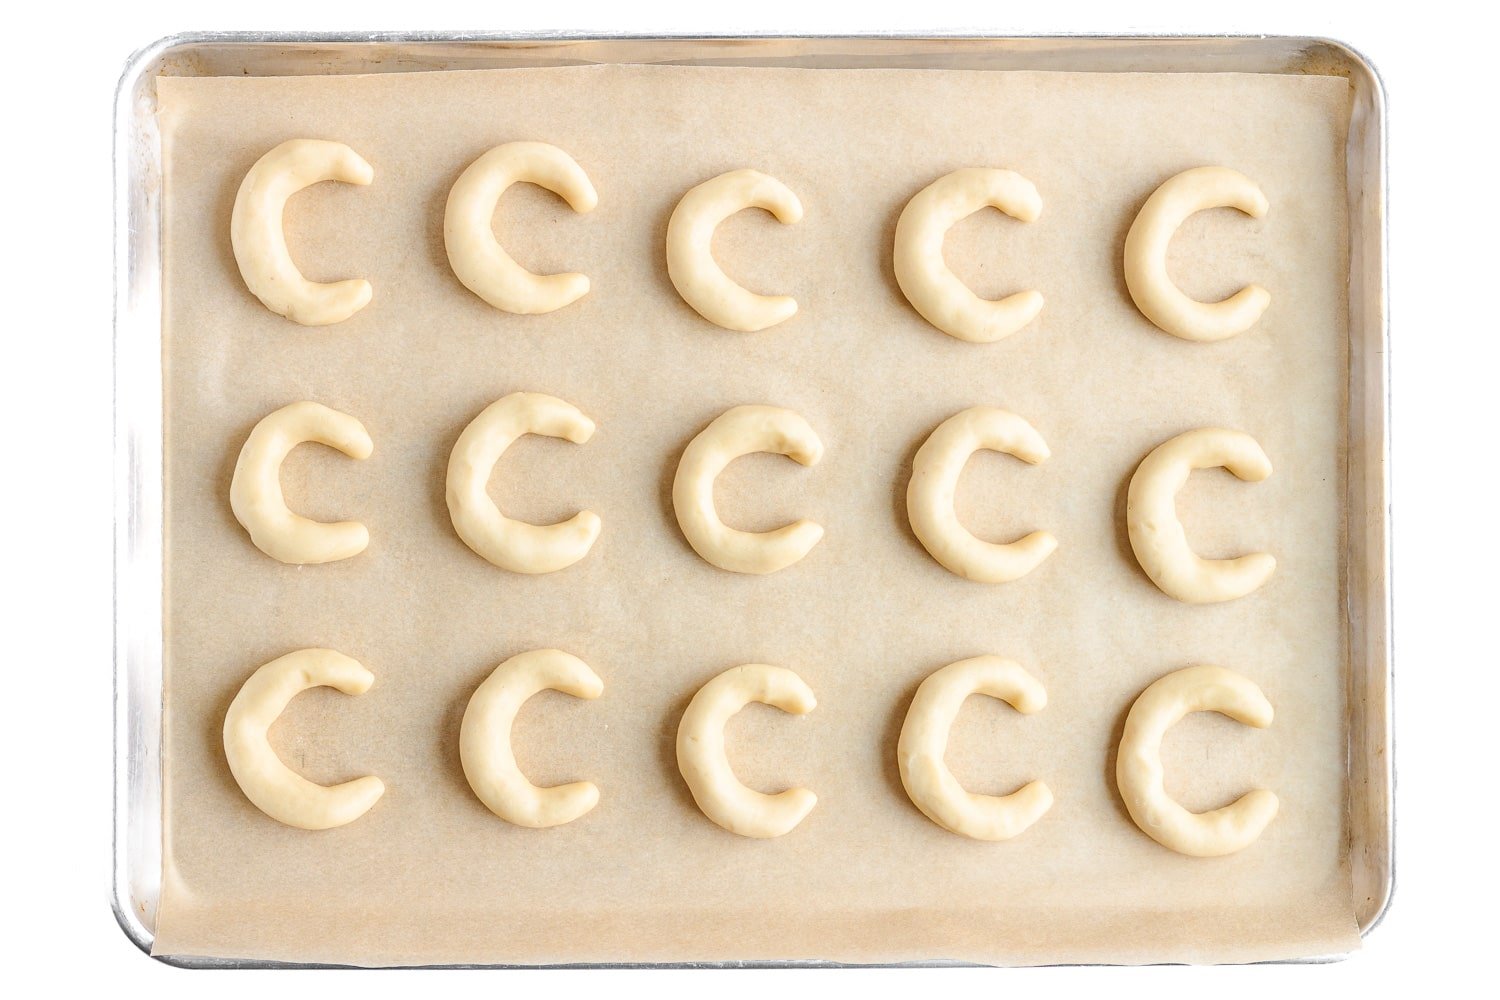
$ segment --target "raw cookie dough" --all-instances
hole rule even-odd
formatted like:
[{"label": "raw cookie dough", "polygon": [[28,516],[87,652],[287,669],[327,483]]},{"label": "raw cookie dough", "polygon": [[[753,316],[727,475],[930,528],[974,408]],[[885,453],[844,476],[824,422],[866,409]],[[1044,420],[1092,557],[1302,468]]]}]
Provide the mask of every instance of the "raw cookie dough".
[{"label": "raw cookie dough", "polygon": [[373,179],[373,168],[346,144],[326,140],[296,139],[284,142],[262,156],[247,173],[239,189],[232,212],[231,239],[234,255],[247,288],[272,311],[306,326],[320,326],[342,322],[370,302],[373,290],[368,282],[360,278],[320,284],[306,279],[292,260],[286,244],[283,223],[284,204],[291,195],[312,184],[329,180],[367,186]]},{"label": "raw cookie dough", "polygon": [[773,838],[789,832],[816,806],[816,794],[805,788],[792,788],[770,796],[745,787],[735,776],[725,754],[724,724],[750,702],[764,703],[799,716],[816,708],[814,693],[796,673],[785,668],[761,664],[746,664],[729,669],[708,682],[695,694],[679,725],[676,744],[678,766],[698,806],[710,820],[732,833],[754,838]]},{"label": "raw cookie dough", "polygon": [[353,417],[314,402],[304,401],[286,405],[263,418],[254,428],[241,449],[232,478],[230,498],[232,512],[260,550],[285,563],[315,565],[359,555],[368,545],[369,532],[361,522],[322,523],[295,514],[286,507],[280,480],[281,464],[293,448],[306,441],[330,446],[355,459],[365,460],[373,451],[373,442],[362,424]]},{"label": "raw cookie dough", "polygon": [[1271,463],[1255,439],[1242,432],[1217,428],[1201,428],[1183,433],[1158,446],[1143,460],[1130,481],[1127,503],[1127,524],[1131,544],[1142,569],[1163,592],[1188,604],[1215,603],[1242,597],[1259,588],[1274,572],[1277,560],[1267,552],[1254,553],[1232,559],[1216,560],[1200,558],[1191,548],[1175,510],[1175,496],[1194,470],[1221,466],[1243,481],[1258,482],[1272,475]]},{"label": "raw cookie dough", "polygon": [[802,218],[803,209],[795,194],[777,179],[751,169],[742,169],[719,175],[690,189],[677,205],[669,221],[666,240],[668,273],[682,299],[707,320],[727,329],[744,332],[756,332],[787,320],[798,311],[795,299],[785,296],[764,296],[752,293],[727,277],[712,256],[711,245],[716,228],[725,218],[747,208],[763,208],[783,224],[794,224]]},{"label": "raw cookie dough", "polygon": [[464,170],[449,192],[444,219],[445,246],[452,270],[464,285],[493,307],[515,314],[540,314],[563,308],[589,292],[590,280],[580,272],[538,275],[523,268],[500,246],[494,234],[492,222],[498,203],[505,190],[517,182],[533,183],[561,196],[577,214],[595,209],[599,198],[586,173],[564,150],[542,142],[512,142],[490,149]]},{"label": "raw cookie dough", "polygon": [[600,797],[595,784],[585,781],[544,788],[532,784],[518,769],[511,743],[511,729],[518,711],[529,698],[543,690],[556,690],[580,698],[595,699],[604,691],[602,681],[582,660],[558,649],[541,649],[518,654],[501,664],[480,684],[469,701],[461,724],[460,753],[463,770],[474,793],[494,814],[514,824],[534,828],[545,828],[569,823],[593,809]]},{"label": "raw cookie dough", "polygon": [[1258,186],[1243,174],[1225,167],[1199,167],[1182,172],[1166,181],[1147,199],[1128,232],[1124,250],[1125,279],[1132,298],[1142,314],[1161,329],[1180,338],[1197,341],[1215,341],[1230,338],[1255,324],[1269,304],[1269,292],[1257,285],[1247,286],[1221,302],[1205,303],[1187,297],[1172,281],[1166,268],[1169,241],[1183,221],[1196,212],[1218,207],[1233,207],[1256,219],[1265,216],[1269,202]]},{"label": "raw cookie dough", "polygon": [[315,784],[288,768],[272,750],[266,732],[297,694],[312,687],[328,686],[350,695],[364,694],[374,682],[374,676],[356,660],[330,649],[308,648],[292,652],[261,666],[241,687],[226,714],[223,731],[224,748],[230,769],[241,790],[263,813],[287,825],[308,830],[326,830],[358,820],[383,794],[385,787],[380,778],[368,775],[332,787]]},{"label": "raw cookie dough", "polygon": [[451,518],[458,535],[471,549],[495,565],[517,573],[540,574],[564,569],[586,556],[601,530],[600,518],[588,509],[564,521],[549,525],[536,525],[504,517],[488,494],[488,483],[498,459],[515,440],[528,433],[560,438],[582,445],[593,436],[595,424],[571,404],[550,395],[517,391],[489,405],[463,431],[454,446],[448,465],[446,495]]},{"label": "raw cookie dough", "polygon": [[1198,814],[1189,812],[1166,795],[1160,747],[1165,732],[1190,712],[1215,711],[1247,725],[1262,729],[1271,726],[1274,710],[1258,687],[1247,678],[1221,667],[1204,665],[1180,669],[1155,681],[1137,698],[1128,715],[1118,750],[1116,772],[1118,788],[1129,813],[1139,828],[1159,843],[1179,853],[1200,857],[1215,857],[1237,852],[1252,843],[1275,817],[1279,803],[1275,794],[1265,789],[1254,789],[1226,807]]},{"label": "raw cookie dough", "polygon": [[920,685],[905,718],[896,751],[902,783],[913,803],[933,822],[955,834],[988,841],[1008,840],[1029,828],[1053,805],[1053,793],[1043,781],[1033,781],[1005,797],[967,793],[950,771],[944,760],[951,727],[967,697],[977,693],[1003,700],[1025,715],[1037,712],[1046,707],[1047,696],[1042,684],[1015,662],[990,654],[951,663],[928,676]]},{"label": "raw cookie dough", "polygon": [[907,493],[907,511],[914,534],[937,562],[961,577],[980,582],[996,583],[1012,581],[1032,571],[1057,548],[1057,540],[1047,531],[1035,531],[1014,542],[996,545],[974,537],[958,520],[953,503],[960,475],[973,452],[983,449],[1010,454],[1030,464],[1039,464],[1051,455],[1041,435],[1020,416],[996,408],[976,406],[952,416],[937,427],[916,453]]},{"label": "raw cookie dough", "polygon": [[694,550],[708,562],[728,571],[764,575],[790,566],[804,557],[823,537],[823,527],[805,518],[765,533],[745,532],[725,526],[717,515],[713,494],[715,477],[734,459],[757,451],[784,455],[805,466],[816,465],[823,453],[822,443],[805,419],[789,409],[760,405],[741,405],[724,412],[692,440],[680,460],[673,484],[673,505],[679,525]]},{"label": "raw cookie dough", "polygon": [[1035,221],[1041,213],[1042,201],[1034,184],[1015,172],[988,168],[964,168],[939,178],[912,198],[899,217],[895,235],[893,263],[897,282],[910,303],[930,324],[958,339],[978,343],[994,342],[1016,332],[1033,320],[1043,307],[1043,297],[1035,290],[1022,291],[993,302],[978,297],[953,274],[944,260],[943,245],[947,231],[960,220],[988,206],[1026,223]]}]

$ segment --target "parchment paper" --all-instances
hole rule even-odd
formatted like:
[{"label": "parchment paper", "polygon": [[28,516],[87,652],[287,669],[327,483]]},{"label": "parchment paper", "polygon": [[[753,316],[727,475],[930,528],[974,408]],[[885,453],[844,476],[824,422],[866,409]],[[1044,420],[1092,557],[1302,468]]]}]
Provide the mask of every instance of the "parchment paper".
[{"label": "parchment paper", "polygon": [[[363,964],[709,960],[1242,961],[1342,952],[1358,946],[1345,852],[1345,644],[1341,596],[1346,338],[1345,80],[1322,77],[609,67],[360,76],[159,80],[165,161],[167,609],[164,882],[154,948],[157,953]],[[1168,790],[1193,810],[1219,806],[1256,785],[1276,790],[1282,811],[1256,844],[1227,859],[1187,859],[1156,845],[1129,821],[1113,785],[1113,747],[1130,704],[1152,679],[1199,661],[1237,669],[1263,687],[1278,714],[1267,732],[1198,714],[1167,738]],[[971,698],[954,730],[948,762],[971,790],[999,794],[1039,776],[1056,792],[1055,808],[1015,841],[983,844],[944,832],[915,810],[900,787],[893,746],[914,687],[938,666],[987,651],[1016,658],[1046,683],[1050,706],[1027,719],[989,698]],[[558,394],[599,423],[587,446],[529,437],[505,457],[490,488],[509,515],[547,521],[587,506],[603,518],[603,533],[586,561],[546,577],[504,573],[469,551],[450,528],[442,479],[452,442],[485,404],[516,389]],[[1122,517],[1127,479],[1150,448],[1183,430],[1216,424],[1252,432],[1276,464],[1271,480],[1248,486],[1219,471],[1196,474],[1179,501],[1192,540],[1208,556],[1267,549],[1280,561],[1267,587],[1231,604],[1189,607],[1158,593],[1132,559]],[[287,763],[320,782],[378,773],[389,792],[361,821],[323,834],[282,827],[252,807],[230,777],[219,738],[226,705],[261,662],[310,644],[332,646],[366,663],[378,683],[358,699],[323,690],[301,695],[272,733]],[[501,314],[461,287],[446,264],[440,222],[449,185],[486,148],[520,138],[559,144],[589,172],[602,201],[587,217],[531,187],[503,199],[496,232],[524,266],[589,273],[593,291],[578,304],[539,318]],[[939,175],[969,164],[1014,168],[1038,184],[1046,209],[1030,226],[984,211],[953,230],[946,251],[957,273],[987,298],[1033,286],[1047,297],[1039,320],[997,345],[964,344],[929,327],[902,298],[890,270],[892,231],[905,201]],[[251,164],[276,142],[303,136],[347,141],[376,168],[372,187],[322,184],[292,199],[285,223],[293,253],[310,278],[368,277],[375,300],[348,323],[307,330],[270,313],[248,293],[233,263],[227,228],[236,187]],[[764,578],[725,573],[696,557],[675,527],[669,487],[680,451],[715,415],[738,403],[783,404],[806,416],[828,448],[816,469],[763,455],[736,462],[717,490],[727,522],[759,531],[800,515],[822,522],[827,538],[797,566]],[[903,501],[913,451],[952,412],[980,403],[1010,408],[1035,424],[1055,454],[1037,469],[992,453],[974,458],[961,485],[960,516],[980,535],[1002,541],[1045,526],[1061,548],[1028,578],[1002,586],[968,583],[936,565],[908,530]],[[553,645],[582,656],[607,685],[592,704],[547,692],[528,704],[514,738],[532,781],[595,780],[603,800],[585,819],[545,832],[508,826],[470,794],[458,762],[458,725],[471,690],[505,657]],[[1189,294],[1216,299],[1253,280],[1273,294],[1257,327],[1220,345],[1191,344],[1157,331],[1133,309],[1120,276],[1122,239],[1146,195],[1171,174],[1201,164],[1231,164],[1261,184],[1273,208],[1262,222],[1222,209],[1190,219],[1172,245],[1172,271]],[[755,660],[794,668],[820,698],[805,719],[754,706],[730,723],[733,767],[753,788],[812,787],[819,805],[791,835],[765,842],[731,836],[698,813],[674,765],[674,729],[691,694],[720,670]],[[376,446],[364,463],[310,445],[284,468],[289,501],[311,517],[363,519],[373,542],[357,559],[296,569],[262,555],[233,520],[226,495],[236,455],[251,426],[276,406],[312,398],[362,419]],[[696,182],[747,165],[781,178],[807,207],[800,225],[745,212],[723,225],[715,253],[751,289],[796,295],[799,315],[767,332],[737,335],[707,324],[678,299],[665,274],[663,236],[674,203]]]}]

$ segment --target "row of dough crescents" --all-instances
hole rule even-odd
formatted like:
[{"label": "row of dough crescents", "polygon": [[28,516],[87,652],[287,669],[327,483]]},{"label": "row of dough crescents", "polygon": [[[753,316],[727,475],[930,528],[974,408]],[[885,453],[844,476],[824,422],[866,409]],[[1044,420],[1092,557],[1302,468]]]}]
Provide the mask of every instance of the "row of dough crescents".
[{"label": "row of dough crescents", "polygon": [[[897,222],[892,259],[896,280],[911,305],[934,327],[958,339],[981,344],[1001,340],[1028,325],[1044,307],[1039,290],[1019,291],[998,300],[981,299],[953,274],[942,256],[945,236],[954,223],[988,206],[1026,224],[1040,219],[1043,203],[1035,183],[1011,170],[967,166],[935,180],[909,200]],[[600,199],[587,174],[567,152],[544,142],[520,141],[495,146],[467,167],[450,189],[444,216],[444,241],[451,270],[466,287],[494,308],[513,314],[541,314],[564,308],[588,293],[591,280],[580,272],[537,275],[520,266],[497,241],[491,223],[502,194],[515,183],[532,183],[559,195],[577,213],[589,213]],[[291,139],[271,149],[254,164],[239,187],[231,219],[231,241],[240,272],[250,291],[270,310],[306,326],[324,326],[345,320],[370,303],[374,289],[364,278],[322,283],[307,280],[292,260],[285,241],[282,212],[289,196],[320,180],[369,185],[375,169],[349,146],[330,140]],[[1181,292],[1167,273],[1167,246],[1185,218],[1206,208],[1233,207],[1254,218],[1264,217],[1270,204],[1258,186],[1245,175],[1221,165],[1186,169],[1162,183],[1141,208],[1128,233],[1122,261],[1128,291],[1142,314],[1160,329],[1187,340],[1216,342],[1253,327],[1269,304],[1270,295],[1258,285],[1247,286],[1219,303],[1198,302]],[[706,180],[685,193],[672,213],[665,238],[668,276],[684,301],[708,321],[733,331],[756,332],[783,322],[798,311],[794,297],[754,294],[729,278],[711,254],[712,235],[723,220],[742,210],[759,207],[789,226],[803,219],[803,205],[794,192],[778,179],[752,169],[737,169]]]},{"label": "row of dough crescents", "polygon": [[[560,572],[585,558],[604,528],[601,516],[585,509],[556,524],[534,524],[505,516],[488,491],[497,461],[517,438],[533,433],[584,444],[593,436],[596,424],[571,403],[542,393],[514,392],[488,405],[460,434],[450,454],[446,478],[446,500],[453,528],[470,549],[496,566],[519,574]],[[1126,516],[1130,542],[1140,566],[1161,591],[1188,604],[1214,603],[1239,598],[1259,588],[1273,574],[1277,560],[1264,551],[1227,559],[1204,559],[1191,548],[1175,509],[1175,497],[1194,469],[1223,467],[1241,480],[1258,483],[1271,475],[1271,462],[1253,436],[1224,428],[1200,428],[1177,435],[1153,449],[1138,466],[1129,484]],[[824,526],[805,518],[766,532],[741,531],[722,522],[714,500],[714,480],[735,459],[758,451],[783,455],[807,467],[818,464],[825,446],[807,420],[791,409],[765,405],[741,405],[725,410],[693,438],[679,459],[671,499],[682,534],[702,559],[725,571],[753,574],[778,572],[802,560],[824,538]],[[1006,583],[1029,574],[1057,549],[1058,539],[1042,529],[1005,544],[982,540],[966,529],[955,512],[954,497],[965,464],[980,449],[1007,454],[1034,465],[1050,457],[1047,442],[1024,417],[993,407],[975,405],[946,419],[932,432],[914,457],[905,499],[914,536],[938,563],[962,578],[984,583]],[[375,443],[356,417],[304,400],[273,411],[254,427],[239,453],[230,488],[230,508],[257,548],[273,558],[292,565],[323,563],[357,556],[369,545],[369,530],[359,521],[321,523],[295,513],[286,505],[280,479],[282,461],[301,442],[319,442],[360,460],[372,455]]]},{"label": "row of dough crescents", "polygon": [[[1198,664],[1159,677],[1133,702],[1117,747],[1116,785],[1131,817],[1140,829],[1166,848],[1195,857],[1225,856],[1249,846],[1274,819],[1280,804],[1268,789],[1255,789],[1224,807],[1195,815],[1167,794],[1160,746],[1167,730],[1189,713],[1213,710],[1257,729],[1271,726],[1274,709],[1254,681],[1222,667]],[[950,730],[965,700],[976,693],[999,699],[1026,716],[1042,711],[1049,699],[1042,683],[1016,662],[993,654],[953,662],[929,675],[918,688],[905,715],[896,750],[901,781],[910,800],[927,818],[950,833],[982,841],[1005,841],[1020,835],[1048,813],[1055,799],[1047,783],[1034,779],[1007,796],[968,793],[944,763]],[[222,740],[232,776],[248,799],[265,814],[286,825],[316,832],[359,820],[385,794],[384,781],[370,774],[332,787],[313,783],[285,765],[268,743],[268,730],[298,692],[325,685],[354,696],[370,690],[375,676],[356,660],[332,649],[306,648],[263,664],[245,681],[226,713]],[[559,649],[536,649],[512,657],[496,667],[472,694],[461,722],[459,741],[461,767],[475,796],[495,815],[517,826],[545,829],[573,822],[593,810],[601,800],[598,786],[586,780],[542,788],[531,783],[516,764],[510,731],[518,712],[533,695],[549,689],[592,701],[604,693],[604,682],[583,660]],[[700,687],[681,716],[675,739],[678,770],[702,813],[725,831],[751,838],[770,839],[792,832],[817,805],[817,795],[802,786],[767,795],[746,786],[735,776],[726,750],[725,725],[749,703],[764,703],[794,715],[807,715],[818,705],[813,691],[795,671],[779,666],[752,662],[727,669]]]}]

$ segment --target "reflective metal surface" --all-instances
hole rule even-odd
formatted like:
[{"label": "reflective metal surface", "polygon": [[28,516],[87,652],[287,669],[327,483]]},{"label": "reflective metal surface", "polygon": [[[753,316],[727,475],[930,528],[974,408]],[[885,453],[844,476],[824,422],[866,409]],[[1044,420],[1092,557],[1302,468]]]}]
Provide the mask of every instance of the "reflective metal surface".
[{"label": "reflective metal surface", "polygon": [[[164,38],[131,57],[118,86],[115,111],[115,694],[113,906],[124,932],[145,951],[151,950],[160,891],[163,835],[161,778],[163,589],[161,151],[155,120],[155,79],[160,75],[293,75],[403,72],[615,62],[841,68],[865,67],[1134,72],[1233,72],[1336,75],[1349,78],[1354,99],[1348,143],[1350,361],[1345,576],[1350,658],[1348,666],[1349,834],[1357,920],[1364,934],[1380,922],[1394,885],[1394,854],[1388,351],[1386,308],[1384,94],[1377,72],[1359,53],[1336,41],[1294,37],[1112,37],[838,36],[646,37],[551,33],[446,33],[304,34],[196,33]],[[166,957],[165,962],[196,967],[277,966],[272,962]]]}]

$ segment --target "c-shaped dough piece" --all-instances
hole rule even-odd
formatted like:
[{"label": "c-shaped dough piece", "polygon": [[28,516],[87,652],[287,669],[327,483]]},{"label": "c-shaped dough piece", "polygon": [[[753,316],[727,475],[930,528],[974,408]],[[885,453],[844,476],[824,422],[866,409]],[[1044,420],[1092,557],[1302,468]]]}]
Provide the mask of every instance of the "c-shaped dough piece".
[{"label": "c-shaped dough piece", "polygon": [[565,439],[578,445],[589,441],[596,425],[571,404],[550,395],[517,391],[489,405],[464,429],[453,449],[447,471],[447,503],[456,532],[471,549],[495,565],[517,573],[540,574],[561,570],[584,558],[599,535],[600,518],[588,509],[577,513],[567,520],[549,525],[537,525],[506,518],[488,495],[488,482],[498,459],[517,438],[529,433]]},{"label": "c-shaped dough piece", "polygon": [[296,139],[284,142],[265,154],[253,165],[240,186],[232,212],[230,240],[242,277],[251,292],[270,310],[308,327],[340,323],[370,303],[372,288],[363,278],[326,283],[308,281],[292,260],[286,244],[283,223],[284,206],[289,196],[314,183],[331,180],[365,186],[373,181],[373,167],[345,144],[326,140]]},{"label": "c-shaped dough piece", "polygon": [[943,245],[948,230],[957,222],[989,205],[1022,222],[1034,222],[1042,211],[1042,201],[1034,184],[1013,171],[985,168],[963,168],[938,179],[913,197],[901,214],[896,228],[893,263],[897,282],[910,303],[932,325],[957,339],[978,343],[994,342],[1016,332],[1033,320],[1043,307],[1043,296],[1035,290],[1021,291],[994,302],[979,298],[953,274],[944,260]]},{"label": "c-shaped dough piece", "polygon": [[670,219],[666,238],[668,275],[684,301],[710,322],[731,330],[749,332],[762,330],[790,318],[797,310],[796,299],[785,296],[763,296],[751,292],[728,278],[712,256],[711,245],[715,230],[725,218],[747,208],[761,208],[771,213],[781,224],[794,224],[802,218],[803,209],[795,194],[777,179],[749,168],[725,173],[695,186],[682,197]]},{"label": "c-shaped dough piece", "polygon": [[679,525],[693,549],[709,563],[729,571],[765,575],[792,565],[804,557],[823,537],[823,527],[805,519],[762,533],[740,531],[724,525],[717,515],[713,494],[715,479],[731,461],[748,453],[765,452],[781,454],[805,466],[816,465],[823,453],[823,444],[802,416],[788,409],[761,405],[741,405],[725,411],[693,439],[680,460],[673,484],[673,505]]},{"label": "c-shaped dough piece", "polygon": [[1050,451],[1039,433],[1023,417],[995,408],[979,406],[962,411],[944,421],[917,451],[907,493],[907,510],[913,532],[936,561],[959,576],[979,582],[996,583],[1012,581],[1032,571],[1058,547],[1055,537],[1046,531],[1035,531],[1018,540],[1003,544],[989,543],[975,537],[960,523],[955,512],[954,500],[959,478],[971,455],[978,450],[991,450],[1009,454],[1035,465],[1050,457]]},{"label": "c-shaped dough piece", "polygon": [[676,743],[678,766],[698,806],[710,820],[732,833],[754,838],[773,838],[792,831],[816,805],[816,794],[805,788],[791,788],[771,796],[747,788],[735,777],[725,753],[724,724],[751,701],[766,704],[799,716],[817,707],[814,693],[797,674],[785,668],[761,664],[748,664],[731,668],[708,682],[695,694],[680,723]]},{"label": "c-shaped dough piece", "polygon": [[231,510],[259,549],[276,559],[289,564],[318,564],[349,558],[362,552],[368,544],[369,532],[361,522],[322,523],[300,516],[287,509],[280,480],[281,464],[293,448],[306,441],[327,445],[355,459],[366,459],[373,451],[373,442],[362,424],[353,417],[314,402],[304,401],[287,405],[261,419],[242,446],[233,475],[230,492]]},{"label": "c-shaped dough piece", "polygon": [[950,771],[944,760],[951,727],[967,697],[978,692],[1005,701],[1024,715],[1043,710],[1047,700],[1044,686],[1015,662],[988,654],[949,664],[927,677],[919,687],[903,723],[897,750],[899,771],[908,796],[929,819],[953,833],[988,841],[1005,841],[1025,831],[1051,807],[1054,797],[1045,782],[1032,781],[1013,793],[1001,797],[967,793]]},{"label": "c-shaped dough piece", "polygon": [[1255,324],[1269,304],[1269,292],[1257,285],[1246,286],[1220,303],[1203,303],[1187,297],[1172,281],[1167,272],[1167,248],[1178,227],[1193,213],[1217,207],[1233,207],[1256,219],[1268,212],[1269,202],[1257,185],[1243,174],[1225,167],[1199,167],[1182,172],[1162,184],[1146,201],[1128,232],[1124,250],[1125,279],[1131,296],[1143,315],[1164,331],[1187,340],[1214,341],[1230,338]]},{"label": "c-shaped dough piece", "polygon": [[1132,547],[1143,570],[1164,593],[1188,604],[1216,603],[1242,597],[1256,590],[1273,574],[1277,561],[1269,553],[1261,552],[1223,560],[1202,559],[1191,548],[1175,510],[1175,495],[1186,483],[1193,470],[1221,466],[1243,481],[1259,482],[1272,475],[1271,463],[1255,439],[1242,432],[1217,428],[1201,428],[1183,433],[1158,446],[1143,460],[1130,481],[1127,502],[1127,526]]},{"label": "c-shaped dough piece", "polygon": [[1271,725],[1274,710],[1258,687],[1247,678],[1221,667],[1202,665],[1178,670],[1155,681],[1139,696],[1128,714],[1118,751],[1116,773],[1119,790],[1129,813],[1139,828],[1163,846],[1189,856],[1214,857],[1236,852],[1251,844],[1274,818],[1280,805],[1275,794],[1265,789],[1252,790],[1228,806],[1200,814],[1191,813],[1166,795],[1160,745],[1166,731],[1190,712],[1216,711],[1246,725],[1263,729]]},{"label": "c-shaped dough piece", "polygon": [[478,798],[498,816],[516,825],[543,829],[568,823],[591,811],[600,799],[598,789],[592,782],[582,781],[544,788],[532,784],[518,769],[511,743],[511,728],[519,710],[534,694],[550,688],[583,699],[596,699],[603,691],[602,681],[582,660],[558,649],[541,649],[518,654],[498,666],[475,691],[468,704],[461,724],[460,743],[461,763],[468,782]]},{"label": "c-shaped dough piece", "polygon": [[447,255],[454,273],[464,285],[493,307],[515,314],[541,314],[563,308],[588,293],[591,282],[581,272],[537,275],[521,267],[498,243],[491,223],[500,198],[513,183],[524,182],[535,184],[561,196],[576,213],[587,213],[597,206],[598,196],[585,172],[564,150],[542,142],[511,142],[489,150],[466,168],[450,190],[445,213],[444,232]]},{"label": "c-shaped dough piece", "polygon": [[385,786],[380,778],[368,775],[332,787],[315,784],[288,768],[270,747],[267,731],[297,694],[312,687],[328,686],[350,695],[364,694],[374,682],[374,676],[356,660],[330,649],[308,648],[292,652],[263,665],[241,686],[226,715],[223,734],[225,752],[233,777],[249,800],[267,815],[287,825],[308,830],[324,830],[350,823],[366,813],[384,793]]}]

